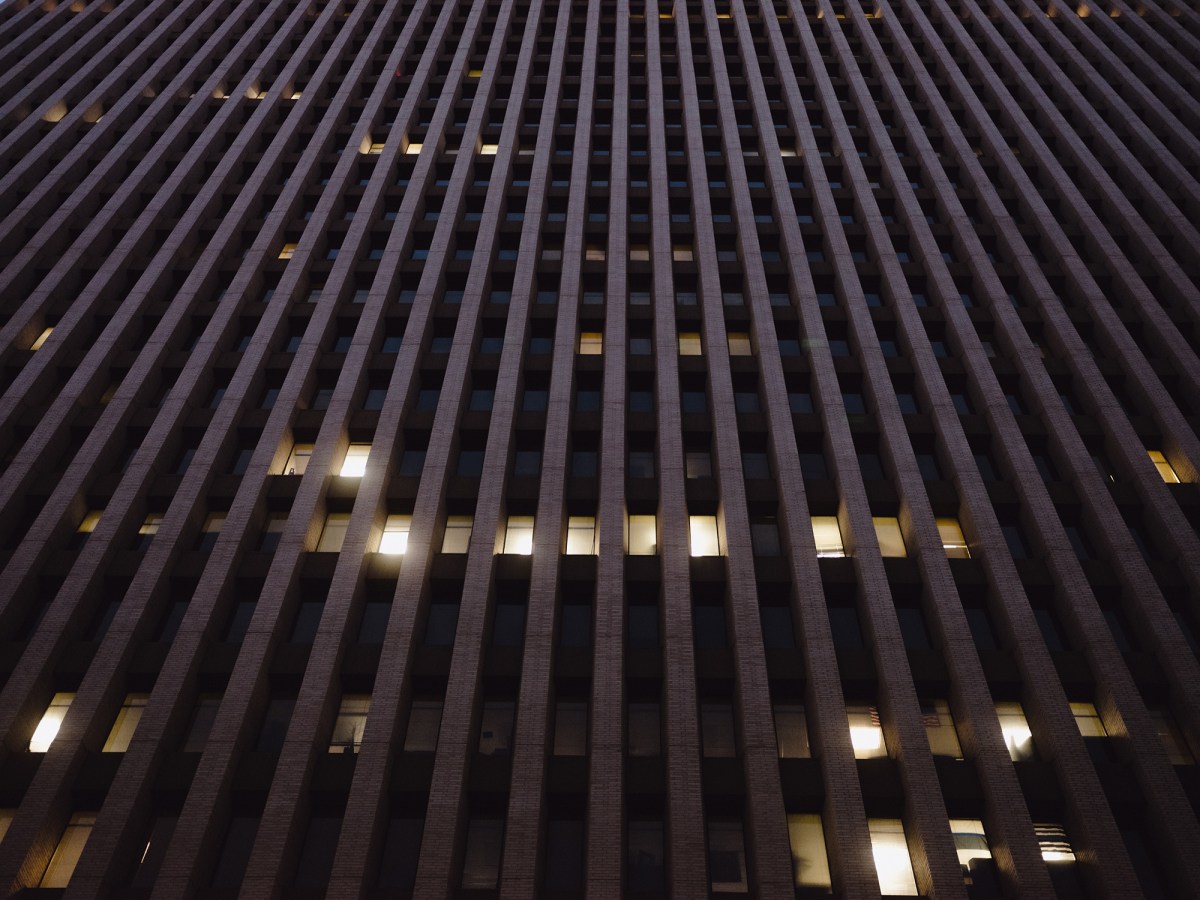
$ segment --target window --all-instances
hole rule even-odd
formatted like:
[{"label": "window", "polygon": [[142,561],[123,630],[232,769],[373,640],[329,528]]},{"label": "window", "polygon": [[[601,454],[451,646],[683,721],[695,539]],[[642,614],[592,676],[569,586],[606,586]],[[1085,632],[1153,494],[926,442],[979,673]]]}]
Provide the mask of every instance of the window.
[{"label": "window", "polygon": [[992,855],[986,836],[982,821],[973,819],[950,819],[950,828],[952,833],[959,862],[963,869],[965,882],[971,883],[970,866],[972,859],[991,859]]},{"label": "window", "polygon": [[728,333],[728,349],[730,356],[752,356],[752,348],[750,336],[746,333]]},{"label": "window", "polygon": [[255,750],[278,753],[282,749],[295,707],[296,699],[295,695],[276,695],[269,698]]},{"label": "window", "polygon": [[711,454],[705,451],[687,452],[685,457],[686,475],[687,479],[708,479],[712,477],[712,469]]},{"label": "window", "polygon": [[601,332],[582,332],[580,335],[578,351],[580,355],[598,355],[602,354],[603,348],[603,337]]},{"label": "window", "polygon": [[556,703],[554,730],[553,752],[554,756],[570,756],[577,757],[586,755],[587,749],[588,704],[581,702],[560,702]]},{"label": "window", "polygon": [[661,821],[629,821],[627,829],[627,857],[628,873],[627,886],[630,891],[637,892],[659,893],[663,890],[665,878],[663,826]]},{"label": "window", "polygon": [[329,747],[329,753],[359,752],[371,703],[371,696],[367,694],[348,694],[342,696],[336,717]]},{"label": "window", "polygon": [[916,896],[918,893],[902,821],[898,819],[869,819],[868,823],[872,844],[872,850],[882,895]]},{"label": "window", "polygon": [[372,445],[365,443],[351,443],[348,448],[339,475],[343,477],[361,477],[365,474],[367,461]]},{"label": "window", "polygon": [[748,886],[742,823],[738,821],[710,821],[708,827],[710,887],[714,893],[744,893],[748,891]]},{"label": "window", "polygon": [[1155,466],[1159,475],[1165,483],[1179,483],[1180,480],[1170,463],[1160,450],[1148,450],[1149,457]]},{"label": "window", "polygon": [[872,517],[880,550],[882,557],[903,557],[907,555],[905,545],[898,520],[894,517]]},{"label": "window", "polygon": [[139,549],[148,546],[151,540],[159,529],[163,518],[162,514],[152,514],[147,515],[138,530],[137,546]]},{"label": "window", "polygon": [[468,823],[463,863],[462,887],[466,889],[476,889],[493,890],[497,887],[500,868],[504,824],[502,819],[471,817]]},{"label": "window", "polygon": [[119,753],[127,751],[135,731],[139,723],[149,698],[149,694],[143,693],[131,693],[126,696],[105,744],[103,748],[103,752]]},{"label": "window", "polygon": [[83,536],[90,535],[95,529],[99,523],[104,510],[90,510],[84,516],[76,530],[77,534]]},{"label": "window", "polygon": [[866,759],[887,756],[887,750],[877,708],[873,706],[847,706],[847,711],[851,741],[856,759]]},{"label": "window", "polygon": [[447,520],[441,553],[468,553],[473,523],[473,517],[468,515],[450,515]]},{"label": "window", "polygon": [[317,552],[340,552],[349,526],[351,517],[349,513],[329,513],[326,518],[325,524],[316,548]]},{"label": "window", "polygon": [[948,558],[969,558],[970,554],[965,537],[957,519],[949,518],[937,518],[936,523],[945,553]]},{"label": "window", "polygon": [[1065,828],[1059,823],[1035,823],[1034,828],[1035,834],[1039,843],[1043,860],[1049,862],[1071,862],[1075,860],[1075,855],[1065,832]]},{"label": "window", "polygon": [[506,755],[510,752],[514,717],[514,703],[507,701],[488,701],[483,704],[480,724],[479,753],[486,755]]},{"label": "window", "polygon": [[697,557],[722,555],[723,549],[721,545],[717,520],[716,516],[700,516],[694,515],[689,517],[690,539],[690,556]]},{"label": "window", "polygon": [[405,752],[436,752],[443,705],[440,700],[414,700],[411,706],[403,747]]},{"label": "window", "polygon": [[700,334],[693,332],[679,333],[678,340],[679,355],[684,356],[698,356],[702,355],[702,346]]},{"label": "window", "polygon": [[702,746],[702,752],[705,757],[733,758],[737,755],[735,736],[735,728],[732,705],[728,703],[703,703],[700,710]]},{"label": "window", "polygon": [[831,879],[821,817],[816,814],[789,814],[787,819],[794,874],[795,887],[831,888]]},{"label": "window", "polygon": [[411,526],[411,515],[388,515],[385,524],[379,547],[379,553],[390,555],[401,555],[406,552],[409,533]]},{"label": "window", "polygon": [[297,248],[298,244],[294,242],[284,243],[278,256],[279,259],[284,260],[288,260],[292,259]]},{"label": "window", "polygon": [[566,547],[566,555],[594,555],[596,551],[595,544],[595,518],[591,516],[568,516]]},{"label": "window", "polygon": [[46,327],[31,344],[29,349],[32,351],[37,351],[43,346],[54,330],[53,327]]},{"label": "window", "polygon": [[628,555],[655,555],[657,551],[656,518],[654,515],[631,515],[627,517],[627,532],[626,537]]},{"label": "window", "polygon": [[266,552],[273,552],[277,549],[287,524],[287,512],[273,512],[268,514],[259,543],[259,549]]},{"label": "window", "polygon": [[1012,760],[1019,761],[1033,758],[1035,751],[1032,735],[1020,703],[1016,702],[1000,702],[995,705],[1004,739]]},{"label": "window", "polygon": [[508,516],[503,545],[502,552],[506,554],[527,555],[532,555],[533,543],[534,516]]},{"label": "window", "polygon": [[809,758],[811,754],[804,707],[799,704],[775,704],[774,709],[774,716],[779,758]]},{"label": "window", "polygon": [[813,516],[811,520],[816,549],[817,557],[845,557],[845,552],[837,516]]},{"label": "window", "polygon": [[1162,740],[1166,748],[1169,761],[1175,765],[1189,765],[1194,763],[1195,759],[1184,737],[1170,712],[1166,709],[1161,707],[1151,707],[1149,712],[1157,733]]},{"label": "window", "polygon": [[409,142],[406,147],[404,152],[408,155],[419,155],[423,148],[423,143]]},{"label": "window", "polygon": [[74,697],[74,693],[59,692],[54,694],[49,705],[43,715],[30,740],[29,751],[35,753],[44,753],[48,751],[58,733],[62,723]]},{"label": "window", "polygon": [[628,755],[639,757],[658,756],[661,752],[661,728],[659,704],[655,702],[629,702],[627,711],[628,725]]},{"label": "window", "polygon": [[963,756],[948,702],[944,700],[934,700],[922,704],[921,710],[928,741],[932,755],[959,759]]},{"label": "window", "polygon": [[457,603],[435,602],[430,604],[423,637],[426,646],[452,646],[455,640],[459,607]]},{"label": "window", "polygon": [[197,544],[197,550],[211,550],[215,544],[223,527],[226,517],[226,513],[212,513],[207,516],[201,530]]},{"label": "window", "polygon": [[218,713],[221,701],[221,695],[213,693],[203,693],[197,699],[195,709],[189,729],[182,746],[182,752],[188,753],[201,752],[205,747]]},{"label": "window", "polygon": [[1108,737],[1107,732],[1096,708],[1092,703],[1080,703],[1072,702],[1070,707],[1080,733],[1084,738],[1101,737]]},{"label": "window", "polygon": [[38,885],[42,888],[66,888],[69,883],[96,821],[96,814],[89,812],[73,813],[56,847],[53,855]]}]

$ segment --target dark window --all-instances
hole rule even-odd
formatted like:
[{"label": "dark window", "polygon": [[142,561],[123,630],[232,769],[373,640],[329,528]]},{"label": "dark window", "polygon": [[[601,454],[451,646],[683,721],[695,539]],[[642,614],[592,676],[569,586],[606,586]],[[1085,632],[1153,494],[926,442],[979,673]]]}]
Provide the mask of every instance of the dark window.
[{"label": "dark window", "polygon": [[457,603],[431,603],[426,625],[424,641],[427,646],[452,646],[454,642],[459,608]]},{"label": "dark window", "polygon": [[511,647],[521,646],[523,642],[526,608],[522,604],[503,603],[496,606],[494,615],[492,633],[492,642],[494,646]]},{"label": "dark window", "polygon": [[764,642],[766,648],[790,649],[795,647],[794,633],[791,612],[787,606],[760,606],[760,619]]},{"label": "dark window", "polygon": [[711,649],[726,648],[728,639],[727,635],[725,610],[723,606],[702,605],[694,607],[693,618],[695,633],[695,643],[698,649]]},{"label": "dark window", "polygon": [[865,646],[858,615],[853,607],[836,606],[829,609],[830,626],[835,647],[842,649],[857,649]]}]

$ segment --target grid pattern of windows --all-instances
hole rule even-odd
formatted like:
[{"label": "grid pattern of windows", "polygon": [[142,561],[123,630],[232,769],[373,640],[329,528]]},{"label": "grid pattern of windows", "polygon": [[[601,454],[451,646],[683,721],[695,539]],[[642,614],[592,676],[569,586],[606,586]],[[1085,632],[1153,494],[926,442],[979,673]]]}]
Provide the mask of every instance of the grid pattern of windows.
[{"label": "grid pattern of windows", "polygon": [[1039,898],[1200,896],[1200,511],[1200,16],[1182,0],[1035,5],[1031,0],[694,0],[350,0],[330,2],[0,1],[0,750],[0,884],[203,897],[271,884],[279,896],[507,896],[908,895]]}]

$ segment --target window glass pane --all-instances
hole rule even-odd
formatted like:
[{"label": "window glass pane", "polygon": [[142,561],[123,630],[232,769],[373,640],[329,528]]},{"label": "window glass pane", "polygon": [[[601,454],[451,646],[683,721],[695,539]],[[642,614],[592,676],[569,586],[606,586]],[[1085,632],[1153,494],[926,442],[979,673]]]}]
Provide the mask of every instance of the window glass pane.
[{"label": "window glass pane", "polygon": [[1080,733],[1084,737],[1107,737],[1107,732],[1095,706],[1090,703],[1071,703],[1070,705],[1075,721]]},{"label": "window glass pane", "polygon": [[562,606],[560,628],[560,645],[564,647],[587,647],[591,645],[592,606],[580,603],[566,603]]},{"label": "window glass pane", "polygon": [[595,518],[590,516],[569,516],[568,521],[566,551],[567,555],[591,555],[595,553]]},{"label": "window glass pane", "polygon": [[437,746],[443,703],[439,700],[414,700],[411,706],[403,747],[406,752],[434,752]]},{"label": "window glass pane", "polygon": [[811,519],[817,555],[819,557],[841,557],[845,556],[844,548],[837,516],[813,516]]},{"label": "window glass pane", "polygon": [[975,859],[991,859],[992,855],[985,833],[982,821],[974,819],[950,819],[950,825],[958,859],[964,871],[964,877],[970,879],[970,862]]},{"label": "window glass pane", "polygon": [[873,517],[877,540],[879,544],[881,555],[885,557],[906,557],[906,549],[898,520],[894,517]]},{"label": "window glass pane", "polygon": [[357,753],[360,748],[371,703],[371,696],[367,694],[350,694],[342,697],[334,725],[329,748],[330,753],[352,752]]},{"label": "window glass pane", "polygon": [[533,545],[534,516],[508,516],[503,547],[503,554],[529,555],[532,553]]},{"label": "window glass pane", "polygon": [[419,852],[424,830],[424,822],[423,818],[407,817],[399,817],[390,820],[384,842],[377,885],[380,889],[395,889],[406,890],[411,888],[415,882]]},{"label": "window glass pane", "polygon": [[855,759],[866,759],[887,756],[887,750],[877,708],[873,706],[863,706],[847,706],[850,733]]},{"label": "window glass pane", "polygon": [[898,819],[869,819],[868,823],[872,844],[872,850],[882,895],[916,896],[918,893],[902,822]]},{"label": "window glass pane", "polygon": [[689,516],[690,536],[690,549],[692,557],[721,555],[717,518],[713,516],[694,516]]},{"label": "window glass pane", "polygon": [[58,733],[62,723],[74,697],[74,693],[62,692],[53,695],[49,704],[34,732],[29,743],[29,751],[33,753],[44,753],[48,751]]},{"label": "window glass pane", "polygon": [[656,517],[652,515],[629,515],[627,519],[627,538],[628,554],[633,555],[654,555],[657,551]]},{"label": "window glass pane", "polygon": [[350,513],[332,513],[327,515],[325,525],[317,546],[317,552],[340,552],[350,523]]},{"label": "window glass pane", "polygon": [[451,515],[447,519],[442,548],[442,553],[468,553],[473,521],[473,516]]},{"label": "window glass pane", "polygon": [[494,646],[507,647],[517,647],[523,644],[526,608],[523,604],[507,603],[498,603],[495,608],[492,631],[492,642]]},{"label": "window glass pane", "polygon": [[737,755],[736,749],[735,730],[732,706],[727,703],[703,703],[701,707],[701,727],[703,755],[707,757],[733,757]]},{"label": "window glass pane", "polygon": [[371,448],[371,444],[361,443],[351,443],[348,448],[339,473],[340,477],[362,477],[365,473],[367,461]]},{"label": "window glass pane", "polygon": [[198,697],[193,718],[182,748],[182,752],[199,752],[203,751],[217,715],[221,700],[221,694],[202,694]]},{"label": "window glass pane", "polygon": [[39,884],[43,888],[64,888],[68,886],[79,859],[89,838],[96,819],[95,813],[74,813],[60,839],[52,857]]},{"label": "window glass pane", "polygon": [[790,814],[787,818],[793,865],[795,887],[817,887],[830,888],[831,880],[821,818],[815,814]]},{"label": "window glass pane", "polygon": [[468,889],[495,889],[498,883],[503,837],[503,820],[472,818],[468,823],[463,865],[462,887]]},{"label": "window glass pane", "polygon": [[408,515],[388,515],[385,522],[384,531],[380,541],[379,552],[383,554],[394,555],[400,555],[406,552],[412,516]]},{"label": "window glass pane", "polygon": [[775,704],[774,715],[779,758],[807,758],[811,755],[804,708],[801,704]]},{"label": "window glass pane", "polygon": [[132,693],[127,695],[111,731],[103,748],[103,752],[126,752],[149,699],[149,694],[143,693]]},{"label": "window glass pane", "polygon": [[514,703],[505,701],[490,701],[484,703],[481,716],[480,731],[479,752],[485,755],[507,755],[511,748],[514,713]]},{"label": "window glass pane", "polygon": [[745,855],[745,849],[741,822],[732,821],[713,821],[708,826],[710,886],[713,893],[745,893],[748,889]]},{"label": "window glass pane", "polygon": [[688,333],[680,333],[678,338],[679,348],[679,354],[682,356],[698,356],[702,354],[702,350],[701,339],[699,333],[686,332]]},{"label": "window glass pane", "polygon": [[639,702],[628,704],[628,727],[629,755],[634,756],[658,756],[661,751],[661,730],[659,704],[652,702]]},{"label": "window glass pane", "polygon": [[947,518],[937,518],[936,523],[944,549],[948,558],[970,558],[967,542],[957,519]]},{"label": "window glass pane", "polygon": [[1005,742],[1012,760],[1017,761],[1033,758],[1035,750],[1031,731],[1026,720],[1020,702],[1000,702],[995,705]]},{"label": "window glass pane", "polygon": [[587,704],[582,702],[557,702],[555,711],[553,753],[557,756],[585,756],[587,751],[587,731],[588,719]]},{"label": "window glass pane", "polygon": [[584,823],[582,819],[550,819],[547,824],[544,860],[544,886],[547,892],[579,892],[583,886],[584,862]]},{"label": "window glass pane", "polygon": [[453,646],[459,609],[458,604],[434,602],[430,606],[424,637],[424,643],[428,646]]},{"label": "window glass pane", "polygon": [[935,756],[941,756],[959,759],[963,758],[961,748],[947,700],[934,700],[921,705],[922,715],[931,752]]},{"label": "window glass pane", "polygon": [[631,891],[640,892],[657,892],[662,890],[665,883],[663,827],[661,821],[631,821],[628,826],[627,841],[628,886]]}]

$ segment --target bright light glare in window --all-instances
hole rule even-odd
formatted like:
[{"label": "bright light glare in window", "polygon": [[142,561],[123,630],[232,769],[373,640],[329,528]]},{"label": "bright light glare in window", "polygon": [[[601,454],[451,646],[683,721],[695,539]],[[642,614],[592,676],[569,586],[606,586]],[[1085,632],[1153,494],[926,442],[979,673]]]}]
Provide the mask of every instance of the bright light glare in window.
[{"label": "bright light glare in window", "polygon": [[339,473],[340,477],[361,477],[365,474],[367,461],[370,451],[371,444],[351,444],[348,449],[341,469]]},{"label": "bright light glare in window", "polygon": [[48,751],[58,733],[67,711],[74,697],[74,693],[56,693],[33,734],[29,744],[29,751],[35,753],[44,753]]},{"label": "bright light glare in window", "polygon": [[381,539],[379,550],[380,554],[395,555],[402,555],[406,552],[411,521],[411,515],[388,515],[386,522],[384,532]]}]

